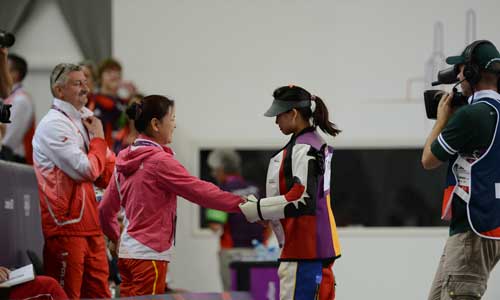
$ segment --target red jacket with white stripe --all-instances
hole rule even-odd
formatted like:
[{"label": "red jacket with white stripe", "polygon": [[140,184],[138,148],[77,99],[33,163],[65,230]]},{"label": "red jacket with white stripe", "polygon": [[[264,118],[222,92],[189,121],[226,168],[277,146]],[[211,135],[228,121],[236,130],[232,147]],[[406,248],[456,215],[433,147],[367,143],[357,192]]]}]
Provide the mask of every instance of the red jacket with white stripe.
[{"label": "red jacket with white stripe", "polygon": [[102,234],[99,222],[97,205],[93,184],[105,189],[114,169],[115,156],[108,148],[104,139],[89,137],[81,119],[91,116],[92,112],[83,107],[79,112],[72,104],[62,100],[54,99],[53,106],[39,124],[33,139],[33,154],[35,171],[38,183],[42,221],[42,227],[45,238],[64,235],[79,236],[86,236]]}]

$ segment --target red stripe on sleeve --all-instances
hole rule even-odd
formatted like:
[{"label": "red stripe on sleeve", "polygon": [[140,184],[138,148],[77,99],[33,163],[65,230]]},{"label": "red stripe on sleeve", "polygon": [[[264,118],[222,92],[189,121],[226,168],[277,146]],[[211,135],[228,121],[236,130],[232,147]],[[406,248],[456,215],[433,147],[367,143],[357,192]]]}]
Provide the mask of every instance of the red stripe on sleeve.
[{"label": "red stripe on sleeve", "polygon": [[301,184],[297,183],[294,183],[294,184],[290,190],[284,195],[285,199],[290,202],[291,201],[295,201],[301,198],[305,190],[305,186]]}]

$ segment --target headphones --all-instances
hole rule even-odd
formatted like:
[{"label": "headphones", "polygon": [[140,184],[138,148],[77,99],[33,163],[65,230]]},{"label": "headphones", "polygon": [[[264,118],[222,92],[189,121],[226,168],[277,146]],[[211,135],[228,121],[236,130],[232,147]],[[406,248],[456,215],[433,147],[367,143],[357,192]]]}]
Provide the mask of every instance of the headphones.
[{"label": "headphones", "polygon": [[473,62],[473,55],[475,50],[479,45],[487,43],[494,45],[490,41],[486,40],[479,40],[474,42],[469,46],[465,49],[464,56],[465,61],[463,74],[465,78],[471,86],[475,85],[481,80],[480,68],[478,64]]}]

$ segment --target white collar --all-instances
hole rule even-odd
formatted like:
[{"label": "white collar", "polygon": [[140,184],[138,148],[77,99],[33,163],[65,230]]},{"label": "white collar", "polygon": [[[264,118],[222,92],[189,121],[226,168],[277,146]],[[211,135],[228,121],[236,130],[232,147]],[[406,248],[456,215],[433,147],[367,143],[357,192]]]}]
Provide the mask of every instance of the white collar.
[{"label": "white collar", "polygon": [[93,112],[87,108],[85,107],[84,107],[79,111],[70,103],[66,101],[56,98],[54,98],[53,103],[56,107],[60,109],[70,116],[73,119],[78,120],[86,118],[93,116]]},{"label": "white collar", "polygon": [[23,87],[22,82],[18,82],[14,84],[13,84],[9,97],[23,90]]},{"label": "white collar", "polygon": [[481,91],[476,91],[473,95],[468,98],[468,103],[471,104],[473,100],[475,102],[482,98],[491,98],[500,101],[500,94],[493,90],[479,90]]},{"label": "white collar", "polygon": [[22,88],[22,82],[16,82],[18,83],[14,83],[12,87],[12,89],[13,91],[17,89]]}]

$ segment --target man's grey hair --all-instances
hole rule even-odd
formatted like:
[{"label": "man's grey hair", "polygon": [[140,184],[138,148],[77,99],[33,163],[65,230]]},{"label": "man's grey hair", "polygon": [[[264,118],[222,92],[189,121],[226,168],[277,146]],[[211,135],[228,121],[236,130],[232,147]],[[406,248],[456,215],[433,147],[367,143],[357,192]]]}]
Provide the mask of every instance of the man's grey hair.
[{"label": "man's grey hair", "polygon": [[207,161],[208,166],[213,169],[222,168],[227,173],[241,173],[241,158],[237,152],[233,150],[229,149],[216,149],[211,152],[208,156]]},{"label": "man's grey hair", "polygon": [[79,65],[68,63],[61,63],[57,65],[56,65],[53,70],[50,77],[50,86],[53,96],[56,96],[54,90],[55,86],[59,85],[63,85],[66,84],[68,78],[68,74],[74,71],[81,71],[82,69]]}]

